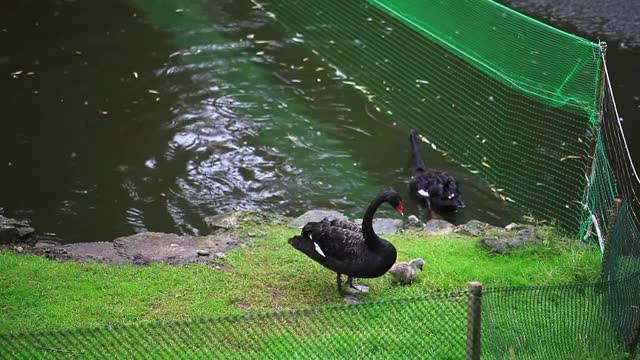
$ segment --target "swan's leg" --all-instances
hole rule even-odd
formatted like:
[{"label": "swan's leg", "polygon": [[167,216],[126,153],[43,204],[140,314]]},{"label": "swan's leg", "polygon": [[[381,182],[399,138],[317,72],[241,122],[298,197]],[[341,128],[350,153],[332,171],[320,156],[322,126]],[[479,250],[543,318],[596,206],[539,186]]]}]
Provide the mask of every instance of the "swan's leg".
[{"label": "swan's leg", "polygon": [[429,213],[429,218],[432,219],[437,220],[441,220],[443,219],[442,216],[431,208],[428,209]]},{"label": "swan's leg", "polygon": [[364,285],[353,284],[353,278],[349,275],[347,280],[348,290],[353,293],[364,292],[369,292],[369,287]]},{"label": "swan's leg", "polygon": [[345,302],[352,303],[360,303],[360,300],[356,297],[351,295],[345,294],[342,288],[342,281],[341,274],[337,274],[336,280],[338,288],[338,291],[340,295]]},{"label": "swan's leg", "polygon": [[429,214],[429,209],[422,206],[419,206],[418,209],[418,217],[420,221],[426,222],[430,219]]}]

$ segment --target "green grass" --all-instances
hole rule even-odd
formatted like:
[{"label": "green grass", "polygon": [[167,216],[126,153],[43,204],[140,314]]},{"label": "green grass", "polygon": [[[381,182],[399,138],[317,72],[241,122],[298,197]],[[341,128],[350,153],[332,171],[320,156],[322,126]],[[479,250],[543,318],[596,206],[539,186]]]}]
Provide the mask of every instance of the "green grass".
[{"label": "green grass", "polygon": [[[224,259],[221,271],[205,265],[175,266],[156,264],[147,267],[52,261],[48,259],[5,251],[0,254],[0,333],[33,330],[68,328],[157,320],[189,319],[278,310],[343,304],[336,291],[335,275],[291,247],[285,240],[299,231],[281,226],[261,228],[264,235],[251,239],[248,245],[231,250]],[[397,246],[399,260],[409,260],[416,257],[423,257],[427,264],[411,286],[393,286],[388,274],[380,278],[359,280],[372,288],[370,293],[360,296],[363,301],[416,296],[439,291],[465,290],[469,280],[479,280],[487,287],[518,285],[546,285],[572,283],[598,280],[599,255],[583,244],[564,240],[550,232],[543,233],[545,244],[520,250],[506,255],[494,255],[478,246],[476,238],[457,236],[426,237],[417,231],[386,237]]]},{"label": "green grass", "polygon": [[[478,280],[484,284],[486,301],[485,355],[504,354],[548,354],[550,349],[544,339],[558,339],[552,345],[571,351],[589,346],[589,353],[602,348],[606,355],[613,345],[608,338],[602,341],[564,340],[576,331],[571,323],[556,323],[555,315],[576,319],[575,309],[582,309],[584,316],[603,299],[597,296],[567,293],[569,299],[544,298],[541,306],[530,308],[530,300],[513,291],[513,297],[501,300],[504,292],[491,293],[491,287],[570,284],[599,280],[600,256],[590,246],[562,238],[549,229],[538,231],[543,243],[502,255],[493,254],[478,245],[478,239],[459,235],[427,237],[423,233],[412,231],[385,237],[396,245],[400,262],[421,256],[427,263],[415,282],[408,286],[393,285],[390,276],[359,280],[371,288],[370,293],[361,295],[362,305],[346,306],[336,292],[335,275],[289,246],[286,240],[300,231],[278,225],[262,226],[258,237],[250,238],[245,246],[229,251],[220,264],[222,271],[206,265],[175,266],[156,264],[147,267],[53,261],[43,258],[6,251],[0,252],[0,313],[0,344],[27,358],[92,357],[96,352],[118,358],[139,357],[141,351],[162,358],[181,356],[189,358],[209,357],[215,354],[228,358],[302,357],[331,358],[362,357],[455,359],[463,357],[466,332],[466,291],[468,280]],[[12,336],[7,333],[56,329],[72,329],[67,331]],[[599,329],[607,325],[601,313],[585,321]],[[240,229],[242,234],[259,232],[254,224]],[[595,299],[592,305],[581,299]],[[544,331],[545,337],[536,336],[538,331]]]}]

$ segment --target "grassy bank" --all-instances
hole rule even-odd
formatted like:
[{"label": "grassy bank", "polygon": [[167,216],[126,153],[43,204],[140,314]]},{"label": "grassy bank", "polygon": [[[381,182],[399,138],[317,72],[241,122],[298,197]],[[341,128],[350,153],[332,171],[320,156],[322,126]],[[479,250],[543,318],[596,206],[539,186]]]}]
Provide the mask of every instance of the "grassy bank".
[{"label": "grassy bank", "polygon": [[[279,225],[265,226],[246,226],[241,232],[260,232],[259,236],[248,240],[247,245],[230,251],[220,264],[220,270],[204,265],[173,266],[159,264],[143,267],[127,265],[116,266],[91,263],[57,262],[43,258],[6,251],[0,253],[0,333],[35,330],[69,328],[159,320],[188,319],[343,304],[336,291],[335,275],[289,246],[285,240],[300,231]],[[385,236],[397,246],[400,261],[421,257],[427,262],[415,283],[409,286],[394,286],[389,275],[374,279],[364,279],[359,282],[371,286],[371,292],[360,296],[363,301],[368,301],[415,296],[441,291],[464,290],[469,280],[480,280],[486,287],[521,285],[542,285],[563,284],[598,280],[599,256],[594,250],[579,242],[565,240],[548,231],[539,231],[543,244],[519,250],[506,255],[495,255],[478,246],[476,238],[455,235],[447,236],[425,237],[423,233],[409,231],[402,234]]]}]

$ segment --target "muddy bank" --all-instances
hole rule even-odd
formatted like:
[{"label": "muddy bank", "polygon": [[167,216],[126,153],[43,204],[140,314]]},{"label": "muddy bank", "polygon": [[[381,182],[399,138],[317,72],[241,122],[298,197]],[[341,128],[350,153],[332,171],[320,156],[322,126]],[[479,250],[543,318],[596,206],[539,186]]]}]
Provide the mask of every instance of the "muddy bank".
[{"label": "muddy bank", "polygon": [[[29,253],[61,261],[97,262],[112,264],[128,264],[145,265],[156,262],[178,265],[189,263],[209,264],[220,268],[219,260],[225,257],[226,252],[240,246],[245,246],[246,241],[253,237],[264,235],[262,231],[255,229],[273,224],[284,225],[298,229],[310,221],[319,221],[325,218],[348,219],[343,214],[331,211],[312,210],[294,219],[266,213],[246,213],[240,212],[209,217],[205,219],[211,231],[209,236],[183,236],[169,233],[147,232],[118,238],[110,242],[91,242],[64,244],[51,238],[39,236],[27,223],[5,218],[0,216],[0,246],[22,253]],[[427,242],[429,237],[456,233],[480,238],[480,244],[495,253],[503,254],[522,246],[539,244],[535,228],[531,225],[511,224],[503,228],[494,226],[475,220],[456,226],[443,220],[433,219],[424,223],[412,214],[406,224],[401,220],[378,218],[373,221],[374,230],[380,235],[395,233],[404,229],[423,231]]]},{"label": "muddy bank", "polygon": [[212,263],[225,256],[225,252],[243,244],[235,234],[227,233],[205,236],[181,236],[174,234],[151,232],[147,232],[118,238],[111,242],[101,242],[66,244],[62,245],[49,242],[38,242],[27,251],[37,255],[41,255],[56,260],[71,260],[83,262],[87,261],[114,264],[132,263],[138,265],[146,265],[153,262],[160,262],[177,265],[188,263]]},{"label": "muddy bank", "polygon": [[178,265],[189,263],[214,264],[218,260],[224,257],[226,252],[239,246],[244,246],[247,239],[261,234],[245,230],[253,224],[266,223],[282,223],[287,220],[276,215],[258,213],[233,213],[207,218],[211,234],[204,236],[184,236],[168,233],[148,232],[117,238],[109,242],[87,242],[63,244],[63,240],[50,235],[38,234],[27,222],[0,217],[0,246],[22,253],[34,254],[61,261],[70,260],[85,262],[97,262],[113,264],[133,263],[139,265],[146,265],[153,262],[159,262]]}]

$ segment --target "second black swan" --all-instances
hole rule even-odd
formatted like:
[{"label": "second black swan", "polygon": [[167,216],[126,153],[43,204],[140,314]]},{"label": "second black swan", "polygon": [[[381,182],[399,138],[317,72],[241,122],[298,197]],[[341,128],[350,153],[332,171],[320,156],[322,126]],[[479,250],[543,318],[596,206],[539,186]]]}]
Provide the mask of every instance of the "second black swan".
[{"label": "second black swan", "polygon": [[417,133],[415,130],[410,130],[409,138],[411,149],[411,179],[409,183],[409,190],[420,206],[425,209],[440,213],[452,212],[464,206],[462,201],[458,182],[454,177],[447,173],[442,171],[436,171],[428,169],[421,158],[418,144]]},{"label": "second black swan", "polygon": [[384,275],[395,263],[397,255],[395,247],[389,242],[376,234],[373,228],[373,217],[379,206],[386,202],[390,203],[402,217],[403,215],[402,201],[399,193],[387,191],[379,193],[370,204],[364,215],[362,225],[349,221],[324,219],[318,222],[309,222],[302,229],[301,235],[292,237],[288,241],[292,246],[323,266],[337,273],[336,281],[339,293],[347,300],[355,300],[344,294],[342,286],[342,274],[347,275],[347,285],[350,292],[368,291],[367,287],[354,284],[352,278],[375,278]]}]

